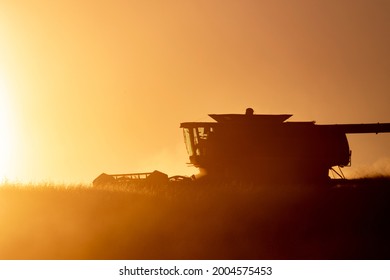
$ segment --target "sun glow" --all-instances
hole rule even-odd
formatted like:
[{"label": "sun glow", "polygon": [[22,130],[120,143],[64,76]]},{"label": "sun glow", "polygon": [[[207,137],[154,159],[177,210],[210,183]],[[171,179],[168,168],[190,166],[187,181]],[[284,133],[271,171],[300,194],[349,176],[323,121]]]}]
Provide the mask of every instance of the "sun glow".
[{"label": "sun glow", "polygon": [[14,128],[12,122],[13,122],[12,117],[9,99],[9,94],[4,80],[0,76],[0,180],[8,179],[12,171],[12,155],[15,150],[15,145],[13,139],[13,132]]}]

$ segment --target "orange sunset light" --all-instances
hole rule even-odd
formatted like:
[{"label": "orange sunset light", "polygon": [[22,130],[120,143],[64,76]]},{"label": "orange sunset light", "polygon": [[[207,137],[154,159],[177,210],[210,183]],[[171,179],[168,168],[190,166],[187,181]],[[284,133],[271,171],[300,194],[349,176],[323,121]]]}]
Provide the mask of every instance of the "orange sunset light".
[{"label": "orange sunset light", "polygon": [[[308,0],[288,1],[221,1],[156,1],[39,1],[18,0],[1,2],[0,7],[0,178],[21,181],[90,182],[100,173],[145,172],[159,170],[170,175],[190,175],[197,171],[186,166],[188,158],[179,124],[186,121],[208,121],[207,113],[243,113],[246,107],[253,107],[257,114],[294,114],[293,120],[315,121],[319,123],[359,123],[390,122],[390,79],[389,1],[312,1]],[[368,170],[390,174],[390,135],[349,136],[353,157],[352,167],[345,172],[350,176],[358,176]]]}]

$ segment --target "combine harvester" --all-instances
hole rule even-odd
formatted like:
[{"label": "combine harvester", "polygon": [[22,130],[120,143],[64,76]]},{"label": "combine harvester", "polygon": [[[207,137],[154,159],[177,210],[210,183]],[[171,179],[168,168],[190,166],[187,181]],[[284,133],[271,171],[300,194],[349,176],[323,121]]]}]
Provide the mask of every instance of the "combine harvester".
[{"label": "combine harvester", "polygon": [[[293,115],[255,115],[252,108],[248,108],[245,114],[209,114],[216,122],[184,122],[179,126],[183,129],[185,143],[191,164],[199,169],[199,174],[191,177],[175,176],[169,178],[166,174],[156,171],[148,173],[114,174],[110,175],[103,173],[92,182],[95,187],[106,184],[125,184],[142,183],[167,184],[171,182],[183,182],[203,180],[214,180],[228,182],[290,183],[321,183],[329,181],[329,169],[344,178],[341,167],[350,166],[351,160],[351,153],[346,134],[367,133],[379,133],[390,132],[390,123],[348,124],[329,124],[319,125],[312,121],[306,122],[286,122]],[[339,168],[338,173],[334,168]]]}]

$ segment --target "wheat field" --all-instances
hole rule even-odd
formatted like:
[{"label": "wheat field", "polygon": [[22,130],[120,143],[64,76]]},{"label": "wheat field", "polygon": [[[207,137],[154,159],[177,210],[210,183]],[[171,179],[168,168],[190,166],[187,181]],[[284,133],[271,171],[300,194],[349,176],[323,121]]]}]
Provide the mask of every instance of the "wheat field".
[{"label": "wheat field", "polygon": [[0,188],[0,259],[221,259],[388,259],[390,255],[390,243],[388,239],[390,231],[389,214],[390,178],[376,178],[356,181],[343,186],[261,186],[250,184],[216,184],[153,186],[129,186],[121,188],[110,186],[98,189],[82,185],[18,184],[4,183]]}]

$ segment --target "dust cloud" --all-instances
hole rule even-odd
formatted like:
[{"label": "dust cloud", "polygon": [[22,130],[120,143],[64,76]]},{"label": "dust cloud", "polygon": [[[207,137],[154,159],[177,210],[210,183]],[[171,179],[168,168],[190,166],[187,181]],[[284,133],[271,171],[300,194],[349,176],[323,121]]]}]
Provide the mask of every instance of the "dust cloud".
[{"label": "dust cloud", "polygon": [[379,177],[389,177],[390,175],[390,159],[389,157],[385,157],[377,160],[370,164],[360,164],[350,169],[348,168],[344,168],[343,171],[347,178],[356,178]]}]

